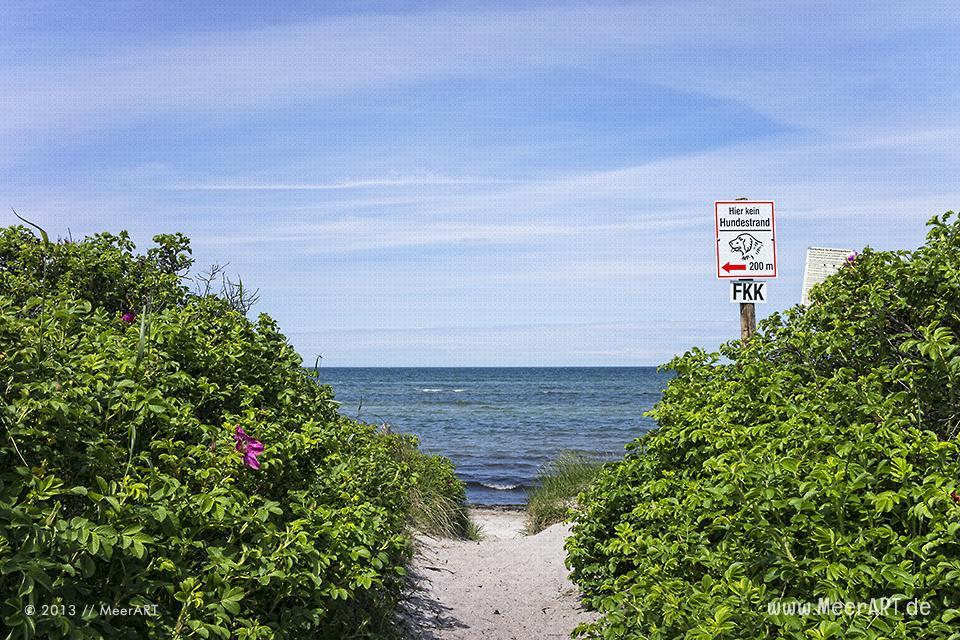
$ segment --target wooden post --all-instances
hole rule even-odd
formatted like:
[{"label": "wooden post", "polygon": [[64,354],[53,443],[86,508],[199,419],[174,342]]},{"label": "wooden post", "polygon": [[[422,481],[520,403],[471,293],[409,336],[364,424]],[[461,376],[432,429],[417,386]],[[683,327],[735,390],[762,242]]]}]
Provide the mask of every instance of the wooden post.
[{"label": "wooden post", "polygon": [[[754,303],[740,303],[740,319],[741,339],[744,344],[756,333],[756,320],[755,307]],[[745,201],[749,198],[741,197],[737,201]]]},{"label": "wooden post", "polygon": [[756,333],[756,322],[755,307],[753,303],[740,303],[740,318],[741,340],[745,343]]}]

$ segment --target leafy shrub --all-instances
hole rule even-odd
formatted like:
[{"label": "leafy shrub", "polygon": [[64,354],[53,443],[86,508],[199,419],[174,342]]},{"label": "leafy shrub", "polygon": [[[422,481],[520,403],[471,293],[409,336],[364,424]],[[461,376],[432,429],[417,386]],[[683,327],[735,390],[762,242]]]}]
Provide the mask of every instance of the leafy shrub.
[{"label": "leafy shrub", "polygon": [[[462,490],[447,462],[420,454],[407,436],[383,434],[339,416],[330,388],[318,385],[300,365],[300,359],[270,318],[263,315],[254,323],[215,296],[189,296],[179,276],[190,265],[183,236],[157,236],[158,248],[138,257],[126,236],[99,235],[77,243],[45,243],[19,227],[0,232],[0,616],[13,637],[134,638],[149,637],[285,638],[310,633],[320,637],[367,637],[378,632],[388,620],[410,550],[406,530],[419,482],[449,488],[447,498],[462,505]],[[263,444],[263,452],[245,462],[239,429]],[[102,613],[101,605],[124,607],[156,605],[140,615]]]},{"label": "leafy shrub", "polygon": [[[960,223],[949,214],[932,219],[926,245],[912,253],[867,251],[812,292],[812,304],[771,316],[747,345],[726,344],[718,354],[693,350],[669,363],[676,374],[653,413],[660,428],[631,444],[623,462],[605,468],[581,500],[582,508],[567,548],[574,578],[602,617],[578,630],[583,636],[612,638],[959,638],[960,604],[960,448],[956,437],[960,418]],[[836,614],[816,608],[819,598],[853,605],[881,598],[899,599],[896,608],[874,600],[875,609]],[[791,615],[790,603],[814,603],[809,615]],[[930,613],[908,612],[909,601],[926,602]]]},{"label": "leafy shrub", "polygon": [[566,452],[544,466],[539,470],[534,487],[529,491],[526,509],[527,515],[527,529],[529,533],[536,533],[554,524],[564,521],[571,513],[571,508],[575,506],[577,495],[587,488],[600,470],[602,462],[573,452]]},{"label": "leafy shrub", "polygon": [[17,304],[23,304],[32,297],[42,297],[55,293],[89,301],[95,307],[121,312],[141,309],[149,301],[156,308],[180,305],[186,300],[187,291],[180,278],[193,264],[188,239],[181,234],[162,234],[154,238],[156,246],[140,257],[134,253],[136,247],[125,231],[117,235],[106,233],[94,235],[80,242],[66,241],[54,243],[39,239],[23,226],[0,229],[0,290]]}]

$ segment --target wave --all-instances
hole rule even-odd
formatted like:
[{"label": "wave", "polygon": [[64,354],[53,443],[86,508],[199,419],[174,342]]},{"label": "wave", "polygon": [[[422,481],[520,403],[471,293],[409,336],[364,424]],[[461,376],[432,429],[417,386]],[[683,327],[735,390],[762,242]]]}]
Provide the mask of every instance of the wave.
[{"label": "wave", "polygon": [[491,489],[502,491],[509,491],[521,488],[521,485],[517,484],[510,484],[488,483],[479,483],[484,487]]},{"label": "wave", "polygon": [[443,389],[439,388],[423,388],[419,391],[426,393],[434,393],[443,391]]},{"label": "wave", "polygon": [[467,484],[476,487],[483,487],[489,489],[500,491],[511,491],[525,488],[523,484],[513,484],[476,481],[468,481]]}]

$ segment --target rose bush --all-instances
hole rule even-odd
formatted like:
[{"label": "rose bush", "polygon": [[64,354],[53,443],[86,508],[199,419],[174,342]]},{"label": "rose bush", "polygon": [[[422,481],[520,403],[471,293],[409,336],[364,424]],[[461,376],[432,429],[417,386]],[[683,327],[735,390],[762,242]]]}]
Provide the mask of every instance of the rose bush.
[{"label": "rose bush", "polygon": [[[412,504],[423,484],[443,488],[451,504],[463,506],[463,489],[448,461],[423,455],[409,436],[383,434],[339,415],[331,390],[316,383],[269,316],[252,322],[219,297],[189,295],[182,274],[190,266],[188,242],[181,235],[156,237],[158,246],[140,257],[126,235],[99,235],[80,242],[46,242],[19,226],[0,231],[0,618],[12,637],[128,638],[157,637],[207,638],[368,637],[386,629],[409,552],[407,529]],[[101,606],[157,605],[151,615],[114,615],[101,613]]]}]

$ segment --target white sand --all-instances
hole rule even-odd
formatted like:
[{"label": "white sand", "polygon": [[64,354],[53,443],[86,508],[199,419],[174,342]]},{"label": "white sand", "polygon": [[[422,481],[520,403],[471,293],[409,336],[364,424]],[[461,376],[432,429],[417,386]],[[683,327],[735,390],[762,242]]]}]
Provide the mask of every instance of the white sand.
[{"label": "white sand", "polygon": [[477,509],[471,512],[471,518],[482,527],[483,538],[480,542],[440,540],[424,536],[417,536],[417,550],[411,573],[414,585],[406,604],[404,618],[412,638],[439,639],[533,640],[543,638],[566,638],[578,623],[591,619],[591,614],[581,609],[576,588],[568,579],[563,544],[569,532],[566,525],[555,525],[533,536],[523,536],[524,513]]}]

